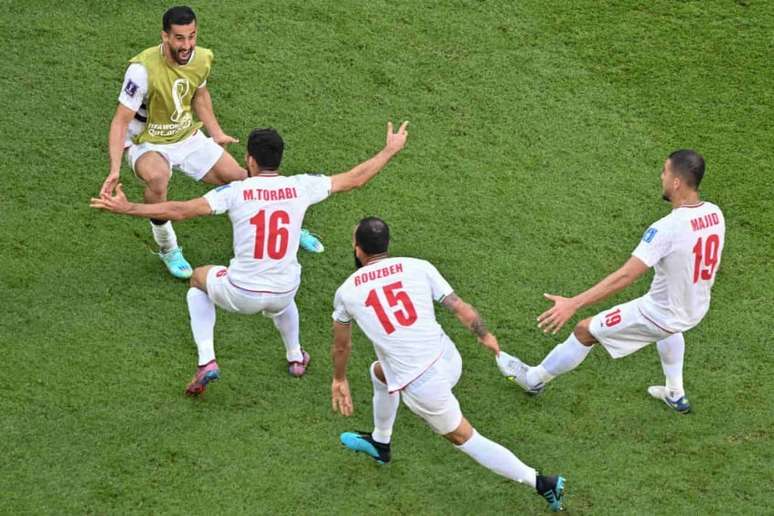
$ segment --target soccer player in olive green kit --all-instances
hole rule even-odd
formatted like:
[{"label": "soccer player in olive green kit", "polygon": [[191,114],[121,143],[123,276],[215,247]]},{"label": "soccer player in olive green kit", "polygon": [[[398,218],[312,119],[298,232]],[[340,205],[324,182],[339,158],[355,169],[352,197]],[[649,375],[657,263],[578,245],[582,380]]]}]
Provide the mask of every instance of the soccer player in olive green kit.
[{"label": "soccer player in olive green kit", "polygon": [[[162,43],[141,52],[131,59],[125,77],[117,108],[110,127],[109,140],[110,171],[101,188],[101,193],[112,193],[118,183],[123,153],[127,149],[127,159],[136,175],[145,184],[144,199],[147,204],[166,201],[168,184],[173,166],[195,180],[217,185],[246,178],[246,172],[222,146],[239,141],[225,133],[216,120],[206,82],[213,62],[212,50],[196,46],[197,20],[192,9],[185,6],[171,7],[163,16]],[[192,268],[183,256],[170,221],[151,219],[154,239],[159,246],[160,256],[172,275],[183,280],[191,276]],[[300,247],[311,252],[322,252],[322,244],[307,231],[303,229]],[[203,125],[210,137],[200,130]],[[200,120],[194,121],[194,112]]]}]

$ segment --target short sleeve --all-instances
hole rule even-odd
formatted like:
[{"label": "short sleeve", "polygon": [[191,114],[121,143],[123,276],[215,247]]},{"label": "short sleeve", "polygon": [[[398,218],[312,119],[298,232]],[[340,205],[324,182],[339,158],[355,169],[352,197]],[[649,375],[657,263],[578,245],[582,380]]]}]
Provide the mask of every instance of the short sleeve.
[{"label": "short sleeve", "polygon": [[437,302],[442,302],[444,298],[453,293],[453,289],[447,281],[433,265],[426,261],[426,272],[431,288],[433,299]]},{"label": "short sleeve", "polygon": [[232,183],[223,185],[211,190],[204,195],[214,214],[222,214],[228,211],[233,206],[233,202],[238,188],[235,187],[235,183]]},{"label": "short sleeve", "polygon": [[334,310],[332,316],[333,320],[340,323],[345,324],[349,324],[352,320],[352,316],[348,313],[344,304],[341,289],[340,287],[336,292],[334,299]]},{"label": "short sleeve", "polygon": [[298,176],[299,185],[303,193],[304,197],[308,200],[310,205],[323,201],[330,195],[331,187],[331,180],[329,176],[309,174],[306,174]]},{"label": "short sleeve", "polygon": [[135,112],[139,110],[142,104],[148,89],[148,83],[147,70],[142,64],[136,63],[132,63],[127,69],[125,74],[122,88],[118,100],[121,104]]},{"label": "short sleeve", "polygon": [[653,267],[656,263],[671,252],[671,236],[668,226],[663,219],[650,226],[645,232],[639,244],[632,253],[633,256],[639,259],[649,267]]}]

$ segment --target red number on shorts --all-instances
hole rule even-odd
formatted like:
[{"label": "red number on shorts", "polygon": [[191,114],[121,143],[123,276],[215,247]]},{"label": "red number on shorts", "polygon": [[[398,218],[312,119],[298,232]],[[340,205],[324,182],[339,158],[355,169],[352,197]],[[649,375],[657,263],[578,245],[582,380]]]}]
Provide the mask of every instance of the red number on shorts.
[{"label": "red number on shorts", "polygon": [[620,313],[621,311],[620,308],[612,312],[605,314],[605,324],[608,328],[616,325],[621,322],[622,319]]},{"label": "red number on shorts", "polygon": [[250,219],[250,223],[256,226],[256,235],[254,251],[254,258],[259,259],[263,259],[264,255],[264,248],[266,248],[266,253],[270,259],[278,260],[283,258],[287,251],[289,240],[289,232],[286,226],[291,222],[288,213],[282,210],[275,211],[269,216],[268,239],[266,237],[266,217],[265,210],[261,210],[255,216]]},{"label": "red number on shorts", "polygon": [[[410,326],[416,322],[418,318],[415,308],[407,292],[398,289],[402,289],[402,282],[399,281],[383,287],[383,291],[390,307],[395,307],[400,304],[403,307],[393,312],[394,317],[401,326]],[[394,332],[395,328],[381,304],[378,297],[375,289],[369,292],[365,304],[373,309],[385,331],[388,335]]]},{"label": "red number on shorts", "polygon": [[[693,252],[695,257],[694,266],[693,282],[696,283],[701,279],[706,281],[712,279],[719,259],[719,252],[720,240],[717,234],[708,235],[706,242],[702,246],[702,238],[700,237],[693,248]],[[703,269],[702,265],[706,266]]]}]

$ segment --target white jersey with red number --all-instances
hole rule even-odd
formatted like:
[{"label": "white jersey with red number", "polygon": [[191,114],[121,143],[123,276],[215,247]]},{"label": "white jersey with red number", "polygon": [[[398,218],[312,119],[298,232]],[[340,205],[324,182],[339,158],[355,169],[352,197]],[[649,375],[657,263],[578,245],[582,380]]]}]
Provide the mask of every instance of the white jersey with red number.
[{"label": "white jersey with red number", "polygon": [[331,180],[328,176],[308,175],[284,176],[273,174],[252,177],[216,188],[204,195],[214,213],[219,214],[228,212],[233,228],[233,256],[228,269],[229,280],[237,287],[251,291],[280,293],[292,290],[299,285],[301,269],[296,257],[298,249],[303,218],[308,207],[327,198],[330,194]]},{"label": "white jersey with red number", "polygon": [[725,237],[725,221],[721,210],[713,203],[701,202],[697,204],[679,207],[647,229],[641,241],[632,254],[650,267],[655,267],[655,274],[649,291],[643,298],[641,309],[644,316],[663,329],[673,333],[687,330],[697,325],[709,309],[711,289],[720,263]]},{"label": "white jersey with red number", "polygon": [[440,302],[454,291],[433,265],[426,261],[413,258],[384,258],[357,270],[340,286],[335,295],[333,319],[342,323],[349,323],[354,319],[369,339],[373,342],[377,356],[383,368],[389,391],[398,391],[422,374],[442,355],[449,341],[435,317],[434,301]]}]

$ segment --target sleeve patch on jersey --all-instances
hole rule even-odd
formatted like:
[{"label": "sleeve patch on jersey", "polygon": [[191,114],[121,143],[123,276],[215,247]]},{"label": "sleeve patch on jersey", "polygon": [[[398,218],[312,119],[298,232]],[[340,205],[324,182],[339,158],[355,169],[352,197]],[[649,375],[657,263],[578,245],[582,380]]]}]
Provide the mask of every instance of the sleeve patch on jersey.
[{"label": "sleeve patch on jersey", "polygon": [[124,90],[129,97],[134,97],[138,90],[139,86],[130,79],[128,79]]},{"label": "sleeve patch on jersey", "polygon": [[658,230],[652,227],[648,229],[647,229],[644,234],[642,238],[642,241],[649,243],[652,241],[655,236]]}]

